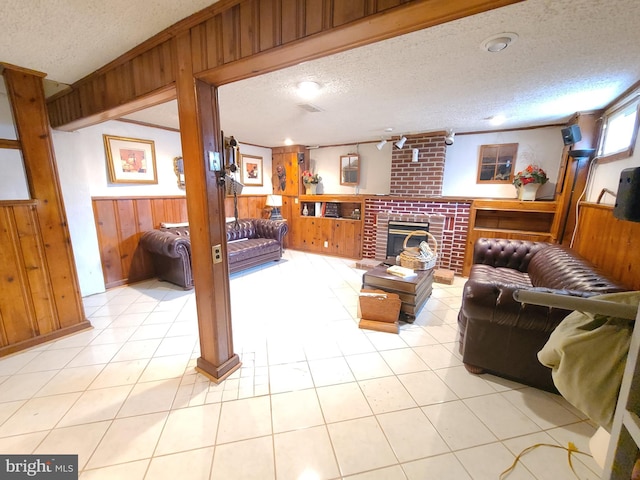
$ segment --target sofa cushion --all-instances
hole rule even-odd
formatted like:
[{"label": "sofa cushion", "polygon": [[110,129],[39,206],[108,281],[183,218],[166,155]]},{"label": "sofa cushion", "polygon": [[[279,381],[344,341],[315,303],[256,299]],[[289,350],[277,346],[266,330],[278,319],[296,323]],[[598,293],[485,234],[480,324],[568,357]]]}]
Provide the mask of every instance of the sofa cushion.
[{"label": "sofa cushion", "polygon": [[549,244],[542,242],[537,242],[509,239],[479,238],[474,246],[473,264],[478,264],[491,265],[495,267],[503,267],[516,270],[522,272],[527,272],[529,262],[538,251],[544,248]]},{"label": "sofa cushion", "polygon": [[226,233],[227,241],[229,242],[242,239],[251,239],[256,237],[256,232],[255,225],[254,221],[246,219],[242,219],[237,222],[230,222],[226,224]]},{"label": "sofa cushion", "polygon": [[265,238],[255,238],[251,239],[243,239],[236,241],[230,242],[227,246],[229,262],[230,265],[235,263],[240,262],[271,253],[279,253],[281,247],[277,240]]},{"label": "sofa cushion", "polygon": [[596,267],[588,261],[578,256],[561,245],[550,245],[540,253],[533,256],[529,263],[528,273],[533,286],[555,289],[562,289],[596,293],[610,293],[625,290],[602,275]]}]

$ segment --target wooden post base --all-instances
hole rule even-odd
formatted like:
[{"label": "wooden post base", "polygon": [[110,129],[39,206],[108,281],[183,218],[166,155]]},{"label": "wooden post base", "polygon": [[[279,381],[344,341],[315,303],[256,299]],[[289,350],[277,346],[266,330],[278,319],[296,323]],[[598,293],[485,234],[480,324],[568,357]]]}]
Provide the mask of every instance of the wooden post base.
[{"label": "wooden post base", "polygon": [[234,354],[233,356],[221,365],[217,367],[207,361],[201,357],[197,359],[196,371],[204,375],[215,383],[220,383],[241,367],[241,363],[237,354]]}]

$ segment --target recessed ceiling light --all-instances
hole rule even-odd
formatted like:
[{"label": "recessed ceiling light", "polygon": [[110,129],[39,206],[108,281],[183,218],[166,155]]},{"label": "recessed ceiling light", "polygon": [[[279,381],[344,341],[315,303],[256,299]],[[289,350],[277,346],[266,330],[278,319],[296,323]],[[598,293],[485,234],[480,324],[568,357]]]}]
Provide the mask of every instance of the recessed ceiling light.
[{"label": "recessed ceiling light", "polygon": [[496,115],[488,118],[491,124],[495,126],[498,126],[502,124],[506,121],[506,117],[503,115]]},{"label": "recessed ceiling light", "polygon": [[506,32],[504,33],[496,34],[484,40],[481,44],[481,49],[489,52],[494,53],[500,52],[504,50],[518,39],[518,35],[515,33],[510,33]]},{"label": "recessed ceiling light", "polygon": [[293,140],[289,138],[287,138],[284,140],[284,144],[288,146],[293,145]]},{"label": "recessed ceiling light", "polygon": [[317,82],[313,81],[303,81],[297,84],[297,92],[299,96],[305,99],[310,99],[315,97],[321,89],[321,85]]}]

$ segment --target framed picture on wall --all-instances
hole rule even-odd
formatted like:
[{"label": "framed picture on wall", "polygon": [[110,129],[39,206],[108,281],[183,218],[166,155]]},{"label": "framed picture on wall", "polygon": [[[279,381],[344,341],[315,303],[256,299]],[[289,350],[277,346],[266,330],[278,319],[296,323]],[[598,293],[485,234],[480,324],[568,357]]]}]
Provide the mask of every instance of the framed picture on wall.
[{"label": "framed picture on wall", "polygon": [[258,156],[246,155],[241,155],[242,161],[241,160],[242,184],[249,186],[263,186],[263,158]]},{"label": "framed picture on wall", "polygon": [[145,140],[113,136],[107,135],[103,135],[110,183],[158,184],[157,176],[154,141],[149,140]]}]

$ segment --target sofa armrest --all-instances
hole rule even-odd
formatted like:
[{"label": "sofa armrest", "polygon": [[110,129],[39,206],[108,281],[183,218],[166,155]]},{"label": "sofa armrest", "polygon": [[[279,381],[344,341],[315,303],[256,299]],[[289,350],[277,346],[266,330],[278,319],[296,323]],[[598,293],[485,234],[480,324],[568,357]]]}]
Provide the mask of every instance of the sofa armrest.
[{"label": "sofa armrest", "polygon": [[286,221],[280,220],[260,219],[256,219],[254,222],[257,236],[263,238],[269,238],[277,240],[280,245],[282,246],[284,238],[288,231],[288,225]]},{"label": "sofa armrest", "polygon": [[508,239],[490,238],[479,238],[474,245],[473,260],[473,264],[482,264],[497,267],[509,268],[523,272],[527,272],[528,266],[531,259],[538,251],[549,246],[549,243]]},{"label": "sofa armrest", "polygon": [[567,290],[540,288],[533,288],[522,285],[497,281],[475,281],[471,279],[464,286],[462,309],[466,317],[507,326],[516,326],[521,329],[551,332],[571,311],[558,308],[531,304],[525,304],[515,300],[513,295],[516,290],[532,290],[563,295],[569,295],[586,298],[595,295],[592,293]]},{"label": "sofa armrest", "polygon": [[148,252],[174,258],[186,257],[189,260],[191,256],[190,247],[190,238],[173,234],[169,232],[160,230],[152,230],[143,233],[140,239],[140,245]]}]

